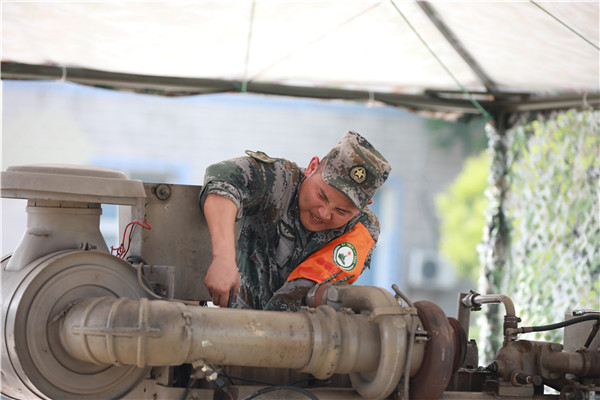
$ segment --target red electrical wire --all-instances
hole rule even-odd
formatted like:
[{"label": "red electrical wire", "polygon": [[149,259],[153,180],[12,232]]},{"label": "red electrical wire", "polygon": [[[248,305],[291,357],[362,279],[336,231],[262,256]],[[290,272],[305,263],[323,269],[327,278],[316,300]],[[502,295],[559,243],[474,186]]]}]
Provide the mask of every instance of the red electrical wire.
[{"label": "red electrical wire", "polygon": [[[151,230],[151,226],[147,221],[143,220],[134,220],[127,225],[124,231],[123,235],[123,239],[119,247],[115,248],[111,245],[111,254],[115,254],[115,251],[117,257],[123,259],[129,250],[131,239],[135,225],[140,226],[145,229]],[[130,230],[129,235],[127,238],[127,247],[125,247],[125,240],[127,233],[128,228]]]}]

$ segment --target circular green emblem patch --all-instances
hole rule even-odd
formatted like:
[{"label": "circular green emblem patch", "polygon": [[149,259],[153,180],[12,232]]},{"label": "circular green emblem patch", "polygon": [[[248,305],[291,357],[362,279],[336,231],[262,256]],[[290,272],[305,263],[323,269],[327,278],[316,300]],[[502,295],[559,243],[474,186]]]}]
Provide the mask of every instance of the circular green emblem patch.
[{"label": "circular green emblem patch", "polygon": [[355,247],[352,243],[344,242],[339,244],[334,248],[333,255],[333,262],[341,268],[346,271],[351,271],[356,266],[357,262],[357,252]]}]

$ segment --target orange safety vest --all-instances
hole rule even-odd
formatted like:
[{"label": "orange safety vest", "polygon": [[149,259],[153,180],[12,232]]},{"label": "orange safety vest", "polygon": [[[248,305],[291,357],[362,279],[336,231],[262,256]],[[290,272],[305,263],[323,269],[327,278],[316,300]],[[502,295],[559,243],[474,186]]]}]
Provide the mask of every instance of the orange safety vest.
[{"label": "orange safety vest", "polygon": [[352,230],[333,240],[310,255],[294,269],[287,279],[289,281],[300,278],[304,278],[319,283],[324,281],[337,272],[342,271],[333,281],[336,281],[349,276],[348,283],[353,283],[360,275],[363,269],[368,253],[375,242],[367,229],[363,224],[358,222]]}]

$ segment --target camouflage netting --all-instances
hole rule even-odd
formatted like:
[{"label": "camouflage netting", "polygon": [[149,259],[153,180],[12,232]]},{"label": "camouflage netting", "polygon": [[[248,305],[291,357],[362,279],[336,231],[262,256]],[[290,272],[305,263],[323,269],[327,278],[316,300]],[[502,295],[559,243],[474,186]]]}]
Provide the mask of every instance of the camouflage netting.
[{"label": "camouflage netting", "polygon": [[[483,243],[480,247],[480,255],[484,270],[480,284],[480,293],[501,293],[509,295],[515,303],[517,314],[522,320],[520,326],[543,325],[564,320],[566,310],[581,308],[600,309],[600,158],[599,111],[570,111],[543,122],[539,121],[507,131],[505,135],[498,135],[492,128],[488,127],[489,147],[493,159],[487,195],[490,201]],[[481,338],[478,342],[484,360],[490,361],[502,342],[502,316],[505,310],[488,307],[481,319]],[[520,336],[525,339],[556,341],[562,342],[563,329]]]}]

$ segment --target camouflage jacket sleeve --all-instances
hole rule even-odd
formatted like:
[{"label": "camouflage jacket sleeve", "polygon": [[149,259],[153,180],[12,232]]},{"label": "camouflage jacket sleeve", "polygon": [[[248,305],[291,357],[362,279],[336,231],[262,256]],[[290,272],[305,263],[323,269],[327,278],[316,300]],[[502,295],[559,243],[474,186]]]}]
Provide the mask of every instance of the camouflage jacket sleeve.
[{"label": "camouflage jacket sleeve", "polygon": [[205,176],[205,181],[200,196],[200,206],[203,211],[204,202],[208,193],[214,193],[230,199],[235,203],[238,209],[238,213],[236,219],[240,219],[243,215],[247,215],[258,212],[258,207],[265,193],[267,187],[262,169],[257,161],[249,157],[242,157],[220,162],[212,165],[207,168]]},{"label": "camouflage jacket sleeve", "polygon": [[275,311],[299,311],[301,306],[305,305],[304,300],[307,293],[316,283],[307,279],[295,279],[295,280],[287,282],[278,290],[273,295],[264,308],[264,310]]}]

